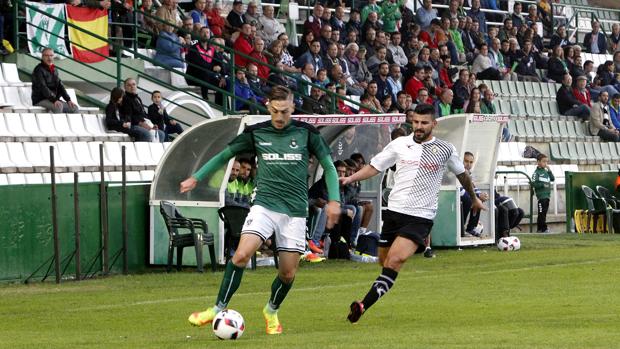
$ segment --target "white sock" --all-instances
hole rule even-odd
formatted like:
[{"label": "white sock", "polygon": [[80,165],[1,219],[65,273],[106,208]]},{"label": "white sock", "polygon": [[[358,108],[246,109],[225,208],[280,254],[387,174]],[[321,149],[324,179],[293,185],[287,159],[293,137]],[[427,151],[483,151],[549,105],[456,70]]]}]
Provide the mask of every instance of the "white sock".
[{"label": "white sock", "polygon": [[359,236],[360,235],[364,235],[366,232],[367,228],[363,227],[360,227],[358,231]]}]

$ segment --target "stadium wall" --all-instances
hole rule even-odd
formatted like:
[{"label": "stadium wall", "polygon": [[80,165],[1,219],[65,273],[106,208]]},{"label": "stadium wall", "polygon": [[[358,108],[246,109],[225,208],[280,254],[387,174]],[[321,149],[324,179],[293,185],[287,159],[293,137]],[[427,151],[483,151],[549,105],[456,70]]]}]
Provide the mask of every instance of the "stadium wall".
[{"label": "stadium wall", "polygon": [[[19,281],[25,279],[54,254],[51,211],[51,191],[49,185],[29,185],[25,186],[0,186],[0,223],[0,281]],[[145,269],[148,225],[148,185],[127,186],[127,220],[129,229],[128,248],[128,270],[134,273]],[[79,185],[79,196],[81,240],[80,257],[82,273],[86,271],[99,252],[102,246],[99,189],[99,183],[84,183]],[[75,259],[71,259],[67,267],[65,259],[75,250],[73,184],[58,184],[57,189],[57,201],[58,223],[62,268],[68,267],[64,277],[71,277],[75,275]],[[107,184],[108,199],[109,249],[110,259],[122,246],[121,205],[121,186],[114,184]],[[122,272],[122,255],[110,269],[111,272]],[[100,257],[95,263],[91,272],[103,270]],[[38,278],[42,277],[47,269],[47,264],[34,277]]]}]

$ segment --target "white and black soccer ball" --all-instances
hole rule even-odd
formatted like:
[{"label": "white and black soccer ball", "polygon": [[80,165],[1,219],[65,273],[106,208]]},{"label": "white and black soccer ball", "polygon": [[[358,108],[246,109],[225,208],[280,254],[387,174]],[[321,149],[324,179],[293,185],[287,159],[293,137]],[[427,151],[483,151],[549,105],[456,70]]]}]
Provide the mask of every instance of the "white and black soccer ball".
[{"label": "white and black soccer ball", "polygon": [[497,246],[498,250],[503,251],[516,251],[520,249],[521,245],[520,241],[518,238],[513,236],[508,236],[510,237],[504,237],[499,239]]},{"label": "white and black soccer ball", "polygon": [[219,339],[226,340],[233,340],[237,339],[241,337],[244,331],[245,327],[244,320],[240,313],[236,311],[228,309],[226,309],[219,312],[215,317],[212,323],[213,332]]}]

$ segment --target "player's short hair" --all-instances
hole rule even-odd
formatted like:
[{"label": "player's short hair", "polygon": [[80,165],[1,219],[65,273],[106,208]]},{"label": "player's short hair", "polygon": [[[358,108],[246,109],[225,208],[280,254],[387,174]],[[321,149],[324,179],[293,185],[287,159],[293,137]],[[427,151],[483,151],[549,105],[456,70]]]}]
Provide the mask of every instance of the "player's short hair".
[{"label": "player's short hair", "polygon": [[291,90],[286,87],[279,85],[275,85],[272,89],[269,95],[269,100],[271,101],[275,101],[279,100],[281,101],[285,100],[289,100],[293,98],[293,94]]},{"label": "player's short hair", "polygon": [[333,164],[335,168],[340,167],[347,167],[346,163],[344,161],[340,160],[337,160],[333,162]]},{"label": "player's short hair", "polygon": [[547,155],[541,153],[537,155],[536,160],[539,161],[544,160],[542,159],[548,158]]},{"label": "player's short hair", "polygon": [[249,158],[243,157],[241,157],[237,159],[241,164],[246,163],[251,165],[252,167],[252,162]]},{"label": "player's short hair", "polygon": [[474,154],[468,151],[466,151],[465,153],[464,151],[464,156],[469,156],[474,157]]},{"label": "player's short hair", "polygon": [[424,115],[428,115],[433,116],[435,112],[435,110],[433,106],[429,104],[420,104],[415,107],[414,112],[417,114]]},{"label": "player's short hair", "polygon": [[354,160],[350,159],[343,159],[344,162],[348,168],[355,169],[357,167],[357,163]]},{"label": "player's short hair", "polygon": [[351,153],[350,159],[354,160],[354,161],[363,163],[364,165],[366,162],[364,156],[360,153],[353,153],[352,155]]},{"label": "player's short hair", "polygon": [[151,96],[152,97],[157,93],[159,93],[161,96],[161,91],[157,90],[153,90],[155,91],[152,91]]}]

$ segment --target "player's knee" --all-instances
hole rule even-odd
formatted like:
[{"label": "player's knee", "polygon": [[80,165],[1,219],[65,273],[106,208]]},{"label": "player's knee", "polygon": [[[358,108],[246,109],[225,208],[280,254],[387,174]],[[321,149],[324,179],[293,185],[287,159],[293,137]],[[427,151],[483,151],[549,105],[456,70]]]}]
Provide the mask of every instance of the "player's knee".
[{"label": "player's knee", "polygon": [[290,269],[292,270],[281,270],[279,273],[279,277],[283,282],[288,284],[289,283],[293,282],[293,281],[295,277],[296,270],[294,269]]},{"label": "player's knee", "polygon": [[388,256],[383,264],[384,267],[392,269],[397,271],[400,270],[401,266],[405,263],[406,259],[398,256]]},{"label": "player's knee", "polygon": [[250,253],[238,249],[233,256],[232,259],[233,264],[237,265],[238,266],[246,266],[253,254],[254,253]]}]

